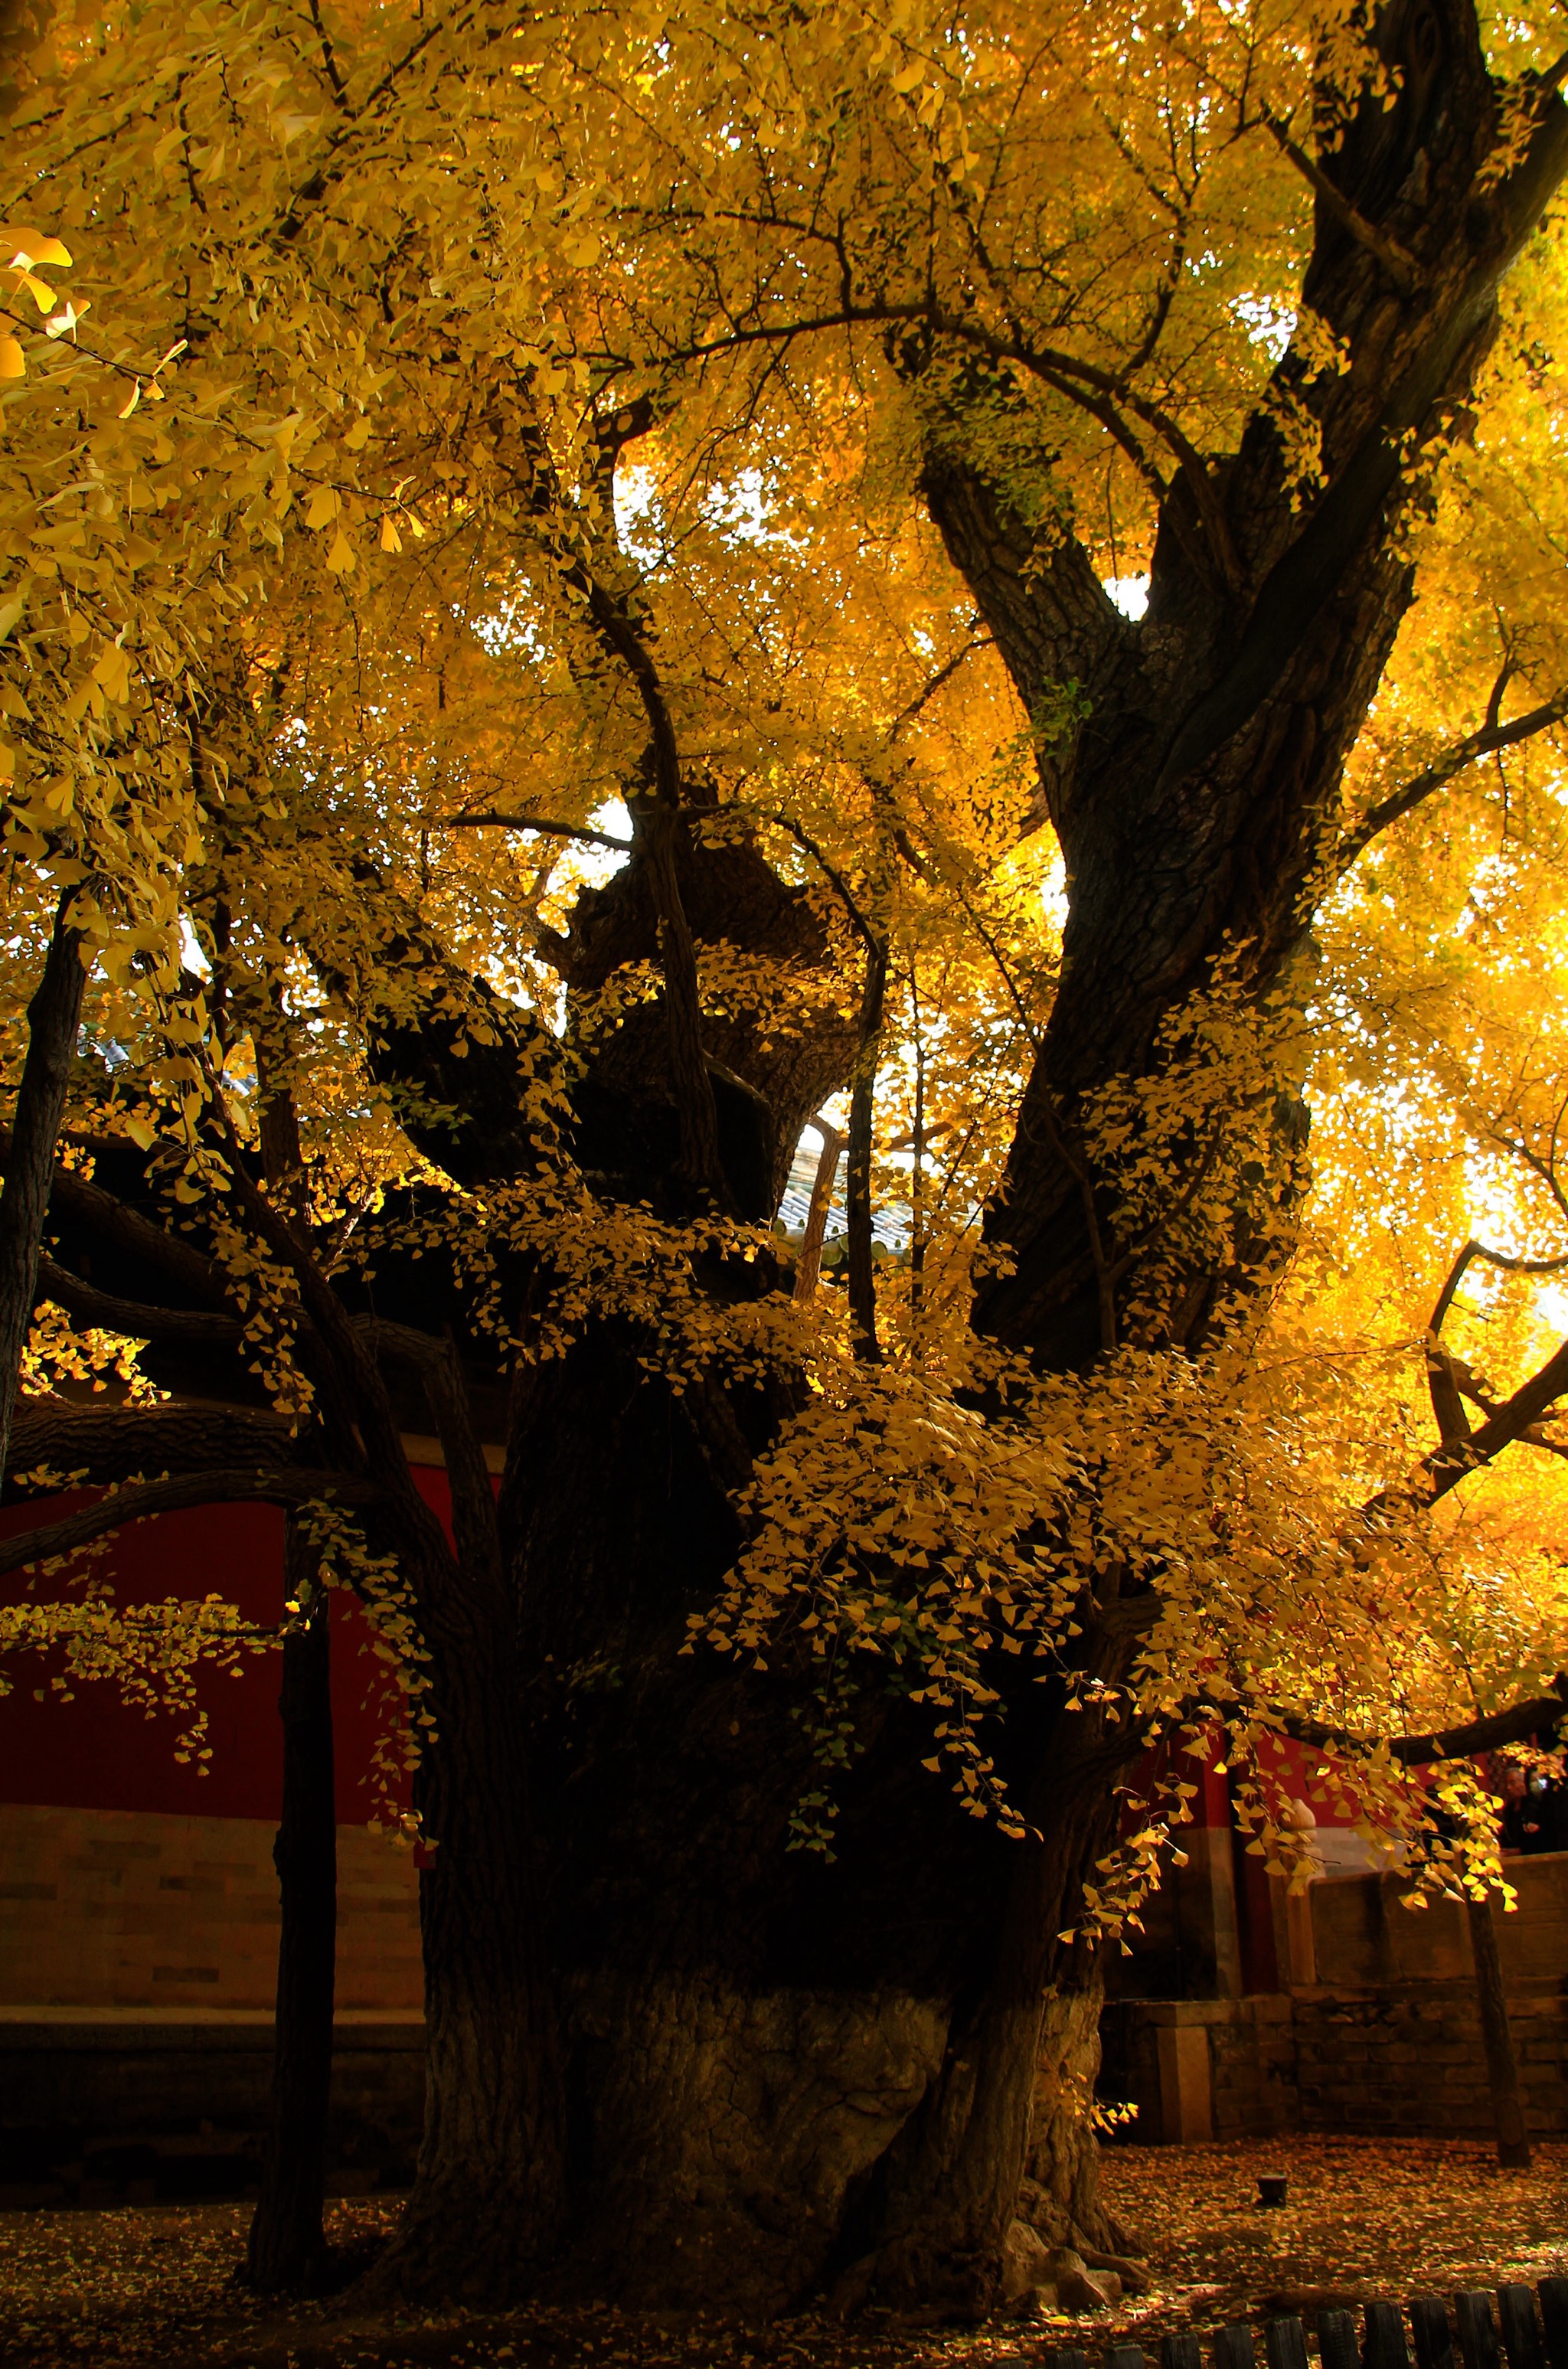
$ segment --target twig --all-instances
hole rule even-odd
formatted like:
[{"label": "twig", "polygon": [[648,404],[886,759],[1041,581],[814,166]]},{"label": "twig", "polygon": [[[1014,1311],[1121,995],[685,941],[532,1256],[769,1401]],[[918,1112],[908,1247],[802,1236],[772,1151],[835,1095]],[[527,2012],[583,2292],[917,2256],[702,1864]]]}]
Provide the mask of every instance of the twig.
[{"label": "twig", "polygon": [[496,810],[452,817],[422,816],[418,818],[428,827],[451,829],[496,828],[522,830],[547,837],[567,838],[621,852],[631,852],[635,841],[588,827],[521,813],[507,814]]}]

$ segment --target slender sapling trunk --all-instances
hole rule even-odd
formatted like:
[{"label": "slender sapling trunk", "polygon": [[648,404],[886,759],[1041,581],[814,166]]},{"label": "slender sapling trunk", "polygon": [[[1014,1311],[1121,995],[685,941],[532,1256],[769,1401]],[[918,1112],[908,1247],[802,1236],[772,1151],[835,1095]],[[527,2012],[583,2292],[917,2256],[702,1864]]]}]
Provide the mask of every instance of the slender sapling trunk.
[{"label": "slender sapling trunk", "polygon": [[73,891],[61,896],[41,978],[29,1007],[29,1037],[0,1203],[0,1480],[4,1480],[22,1353],[31,1321],[42,1232],[48,1206],[54,1153],[63,1116],[85,990],[81,933],[67,921]]},{"label": "slender sapling trunk", "polygon": [[280,1709],[284,1750],[282,1814],[272,1853],[280,1882],[280,1912],[271,2115],[259,2197],[248,2236],[247,2283],[263,2292],[307,2286],[317,2281],[327,2257],[323,2218],[326,2135],[333,2047],[337,1902],[336,1823],[328,1600],[296,1519],[290,1519],[286,1562],[291,1601],[303,1603],[305,1615],[284,1635]]},{"label": "slender sapling trunk", "polygon": [[1510,2027],[1491,1900],[1467,1899],[1467,1916],[1474,1962],[1477,1994],[1499,2165],[1527,2169],[1531,2161],[1516,2058]]}]

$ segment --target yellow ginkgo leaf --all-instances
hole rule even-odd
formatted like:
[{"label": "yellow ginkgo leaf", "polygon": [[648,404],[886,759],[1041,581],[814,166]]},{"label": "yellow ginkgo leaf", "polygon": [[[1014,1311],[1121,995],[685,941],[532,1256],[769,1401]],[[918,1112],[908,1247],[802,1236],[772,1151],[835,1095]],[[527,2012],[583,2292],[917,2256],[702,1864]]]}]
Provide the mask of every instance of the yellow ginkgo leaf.
[{"label": "yellow ginkgo leaf", "polygon": [[336,489],[322,485],[315,489],[306,507],[304,521],[306,527],[313,532],[321,530],[337,519],[340,509],[340,498]]},{"label": "yellow ginkgo leaf", "polygon": [[42,264],[69,268],[74,263],[71,253],[60,239],[31,229],[9,225],[0,225],[0,248],[8,247],[14,266],[23,269],[35,269]]},{"label": "yellow ginkgo leaf", "polygon": [[342,575],[350,572],[355,565],[355,556],[352,546],[340,528],[326,556],[326,565],[332,573]]},{"label": "yellow ginkgo leaf", "polygon": [[26,366],[23,349],[16,336],[0,334],[0,379],[16,379],[25,375]]},{"label": "yellow ginkgo leaf", "polygon": [[8,268],[16,291],[25,290],[31,294],[40,312],[46,314],[52,313],[58,300],[57,292],[46,281],[20,266],[14,265]]},{"label": "yellow ginkgo leaf", "polygon": [[393,518],[389,514],[383,517],[380,532],[380,546],[383,552],[399,553],[403,547],[401,537]]},{"label": "yellow ginkgo leaf", "polygon": [[123,705],[129,699],[130,690],[129,662],[124,648],[112,643],[101,652],[92,670],[92,680],[109,699]]},{"label": "yellow ginkgo leaf", "polygon": [[74,331],[81,320],[91,308],[90,300],[78,307],[68,300],[60,312],[44,323],[44,335],[52,340]]}]

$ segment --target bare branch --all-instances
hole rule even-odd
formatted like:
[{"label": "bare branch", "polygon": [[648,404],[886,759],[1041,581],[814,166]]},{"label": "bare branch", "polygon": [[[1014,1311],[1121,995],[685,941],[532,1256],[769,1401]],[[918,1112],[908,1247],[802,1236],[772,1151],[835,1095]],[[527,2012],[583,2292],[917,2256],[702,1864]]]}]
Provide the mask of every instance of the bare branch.
[{"label": "bare branch", "polygon": [[493,828],[521,830],[546,837],[566,838],[622,852],[630,852],[635,841],[587,827],[526,814],[489,811],[448,817],[422,816],[418,819],[429,828],[454,830]]},{"label": "bare branch", "polygon": [[813,859],[831,886],[869,953],[875,955],[882,943],[860,907],[843,876],[826,855],[815,839],[797,823],[778,813],[766,817],[787,833]]},{"label": "bare branch", "polygon": [[972,635],[932,675],[894,719],[887,735],[889,747],[896,741],[902,731],[916,719],[926,704],[975,652],[993,646],[991,635],[986,634]]},{"label": "bare branch", "polygon": [[[1336,878],[1346,872],[1371,841],[1474,762],[1536,736],[1568,716],[1568,692],[1562,692],[1505,726],[1496,721],[1494,707],[1500,693],[1495,685],[1486,722],[1371,808],[1340,838],[1332,861]],[[1499,681],[1506,680],[1505,669]]]}]

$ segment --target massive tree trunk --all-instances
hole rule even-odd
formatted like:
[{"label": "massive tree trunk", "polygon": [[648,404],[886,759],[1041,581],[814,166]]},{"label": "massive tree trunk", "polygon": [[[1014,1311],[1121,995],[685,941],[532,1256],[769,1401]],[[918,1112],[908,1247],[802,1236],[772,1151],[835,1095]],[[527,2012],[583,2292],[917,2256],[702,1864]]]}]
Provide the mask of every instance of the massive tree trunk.
[{"label": "massive tree trunk", "polygon": [[[1137,1743],[1041,1700],[1010,1704],[1007,1778],[1039,1830],[1024,1844],[976,1830],[924,1773],[898,1705],[866,1701],[832,1866],[787,1851],[790,1804],[809,1781],[786,1677],[745,1680],[680,1658],[686,1629],[732,1551],[725,1429],[602,1343],[584,1346],[511,1449],[534,1478],[512,1495],[509,1552],[519,1593],[535,1763],[552,1771],[544,1812],[556,1942],[569,1987],[577,2276],[634,2300],[779,2307],[819,2294],[972,2316],[990,2307],[1026,2164],[1050,2235],[1104,2243],[1086,2112],[1094,1976],[1058,1939],[1114,1828],[1114,1780]],[[1543,98],[1535,142],[1512,180],[1477,187],[1498,114],[1468,7],[1386,9],[1377,33],[1399,95],[1368,94],[1323,167],[1338,196],[1322,205],[1307,299],[1347,346],[1350,368],[1319,376],[1288,354],[1273,396],[1303,406],[1322,427],[1325,489],[1303,509],[1270,408],[1261,407],[1233,459],[1183,464],[1162,508],[1147,619],[1135,627],[1114,609],[1081,547],[1022,522],[967,451],[963,417],[934,418],[923,481],[932,511],[1033,715],[1068,681],[1086,692],[1088,720],[1042,759],[1043,796],[1066,853],[1069,902],[1062,980],[989,1231],[1014,1264],[981,1292],[975,1322],[1049,1367],[1084,1368],[1116,1339],[1125,1245],[1104,1236],[1107,1181],[1096,1175],[1085,1114],[1096,1092],[1173,1057],[1164,1024],[1233,952],[1247,995],[1279,979],[1336,830],[1341,774],[1411,594],[1398,529],[1421,447],[1463,396],[1492,331],[1496,284],[1563,168],[1563,110]],[[1164,1309],[1139,1318],[1142,1336],[1196,1342],[1227,1278],[1224,1263],[1174,1276]],[[1106,1676],[1126,1670],[1134,1631],[1093,1604],[1085,1649]],[[1412,284],[1397,289],[1345,211],[1413,255]],[[1206,1155],[1201,1128],[1176,1153],[1172,1202]],[[1256,1213],[1237,1207],[1235,1263]]]},{"label": "massive tree trunk", "polygon": [[[860,1752],[846,1778],[833,1860],[789,1848],[791,1814],[816,1778],[799,1721],[804,1674],[755,1677],[682,1651],[688,1618],[715,1585],[737,1544],[722,1440],[703,1411],[641,1375],[629,1346],[601,1333],[575,1349],[515,1432],[502,1510],[519,1598],[532,1755],[539,1768],[554,1947],[567,1998],[569,2142],[576,2236],[566,2273],[573,2286],[639,2304],[777,2311],[827,2295],[847,2309],[869,2298],[972,2318],[994,2300],[1000,2249],[1024,2172],[1043,2008],[1070,1952],[1056,1936],[1115,1823],[1107,1779],[1137,1745],[1062,1706],[1062,1690],[1020,1684],[1009,1739],[1010,1772],[1040,1832],[1019,1845],[965,1815],[949,1790],[921,1768],[917,1714],[873,1694],[859,1704]],[[1107,1621],[1094,1642],[1094,1667],[1108,1677],[1125,1665],[1131,1631]],[[756,1436],[770,1411],[740,1408]]]}]

